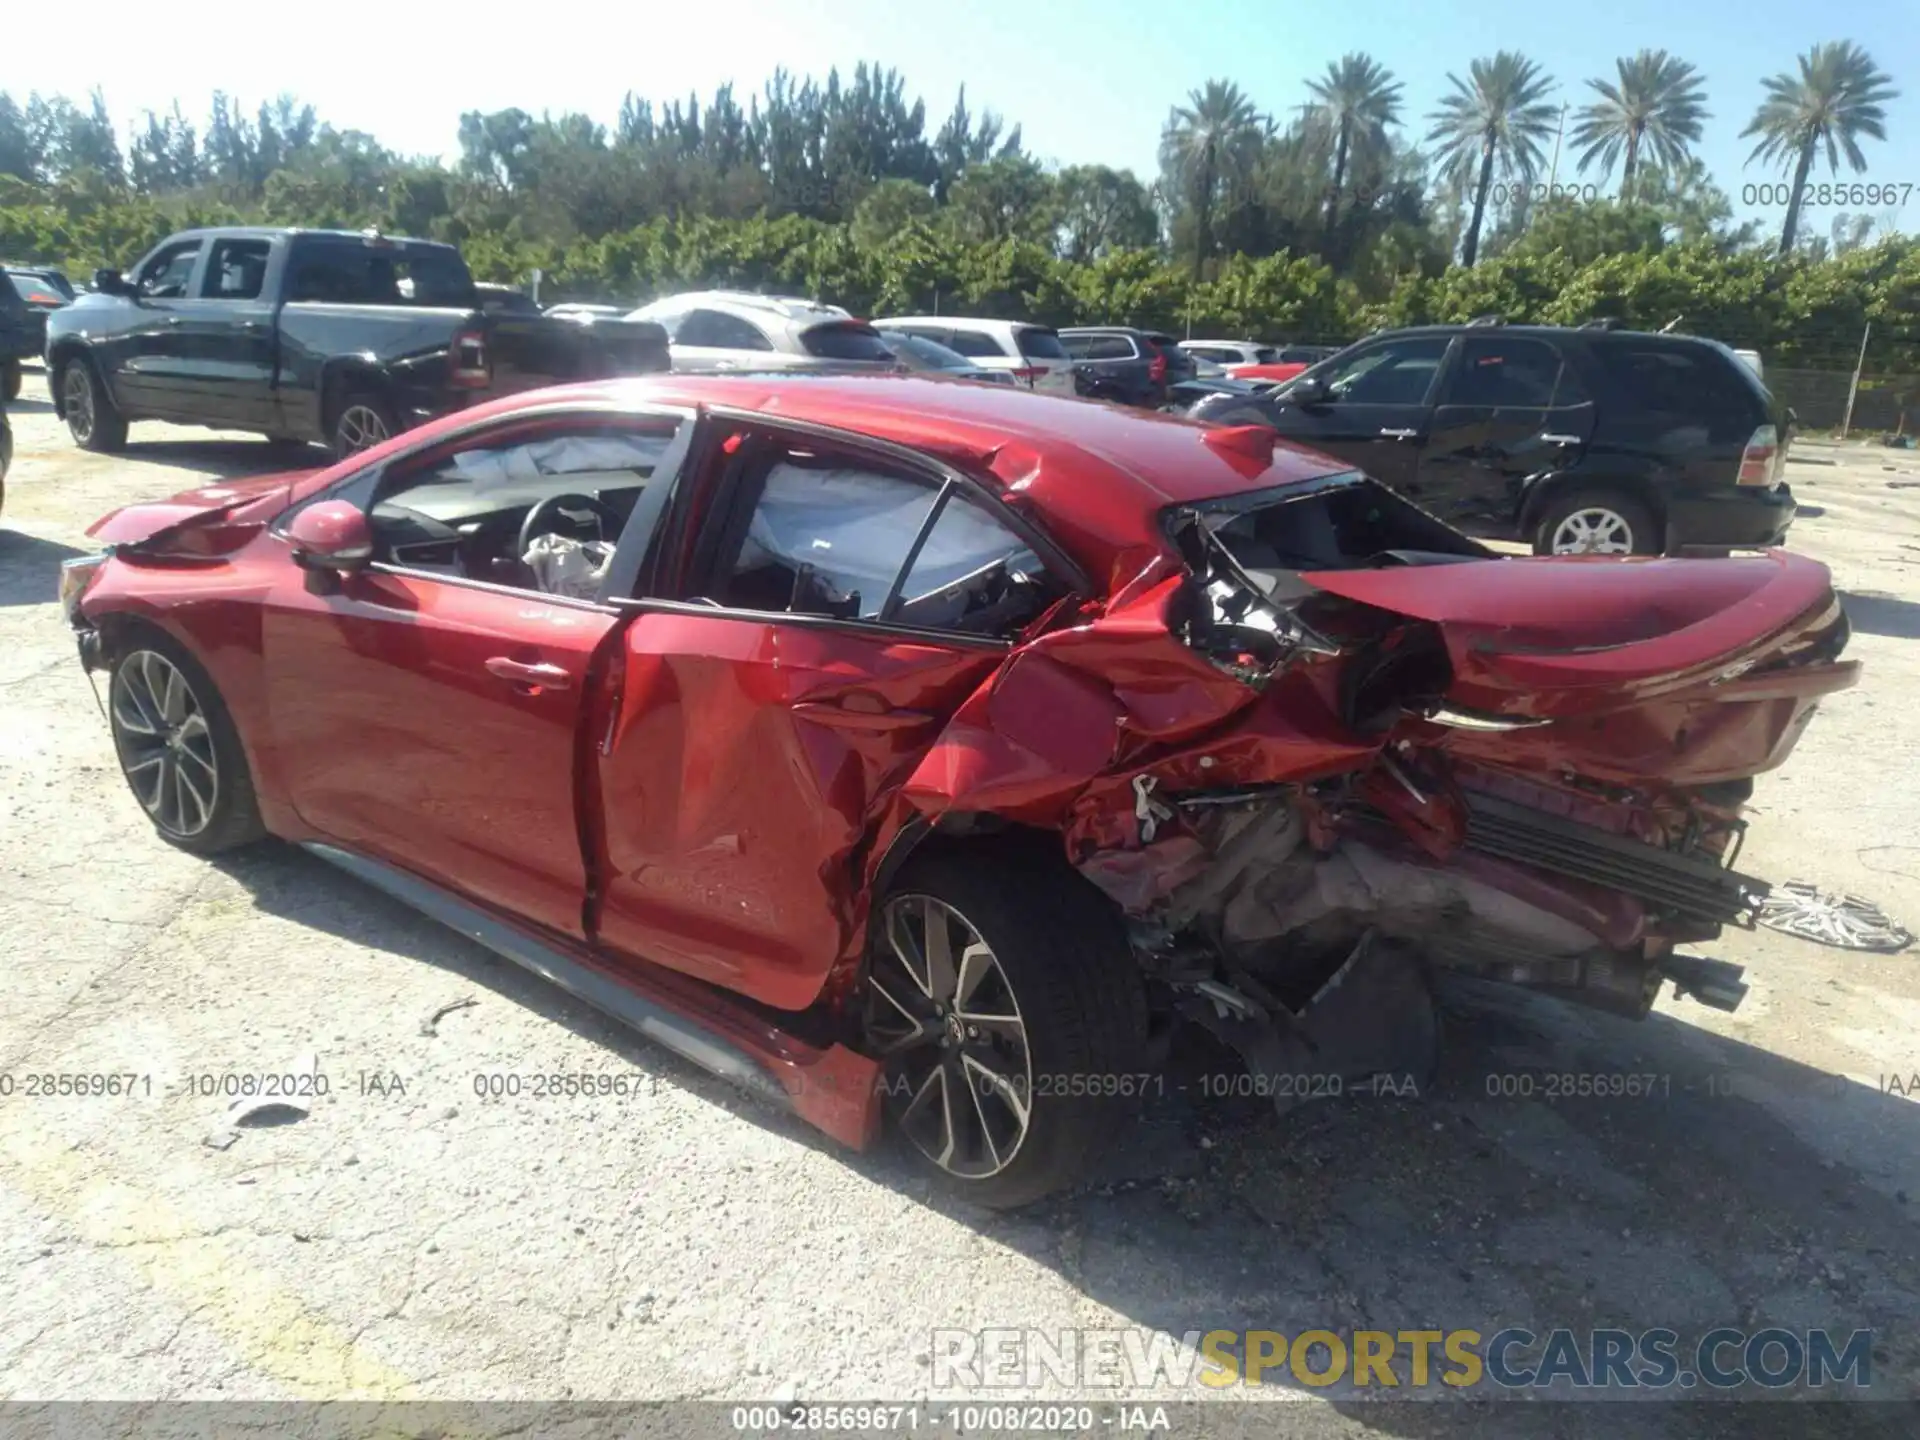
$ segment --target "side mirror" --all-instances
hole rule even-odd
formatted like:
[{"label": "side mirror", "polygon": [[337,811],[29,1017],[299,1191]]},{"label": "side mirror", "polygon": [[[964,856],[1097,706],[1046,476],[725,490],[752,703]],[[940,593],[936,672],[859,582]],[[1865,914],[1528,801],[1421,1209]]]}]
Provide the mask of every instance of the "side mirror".
[{"label": "side mirror", "polygon": [[127,295],[132,293],[132,287],[119,270],[107,268],[95,269],[92,281],[92,289],[98,293],[117,295]]},{"label": "side mirror", "polygon": [[1303,375],[1290,384],[1284,386],[1275,398],[1306,406],[1326,404],[1333,399],[1332,393],[1322,378]]},{"label": "side mirror", "polygon": [[366,515],[352,504],[342,500],[328,500],[306,507],[294,516],[284,532],[293,547],[293,563],[310,572],[350,573],[362,569],[371,561],[373,552],[372,534]]}]

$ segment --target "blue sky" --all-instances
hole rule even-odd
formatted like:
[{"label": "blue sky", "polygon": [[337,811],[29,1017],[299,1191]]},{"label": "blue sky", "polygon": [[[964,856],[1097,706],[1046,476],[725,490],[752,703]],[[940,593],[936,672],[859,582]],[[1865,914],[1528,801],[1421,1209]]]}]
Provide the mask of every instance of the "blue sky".
[{"label": "blue sky", "polygon": [[1560,81],[1555,97],[1583,104],[1588,76],[1611,75],[1613,58],[1643,47],[1662,47],[1702,67],[1712,116],[1700,154],[1740,211],[1777,224],[1778,206],[1741,205],[1741,186],[1777,176],[1744,163],[1751,144],[1737,138],[1759,101],[1762,76],[1792,69],[1797,53],[1820,41],[1850,39],[1868,48],[1904,93],[1888,111],[1888,143],[1868,145],[1867,181],[1914,183],[1900,227],[1920,231],[1920,5],[1911,0],[1625,0],[1573,5],[1487,0],[1340,0],[1336,3],[1224,0],[1186,7],[1135,0],[985,0],[932,5],[883,0],[725,0],[570,4],[553,9],[493,3],[395,6],[333,26],[314,8],[229,10],[230,31],[176,9],[160,24],[151,5],[97,0],[83,20],[54,28],[67,43],[24,44],[38,26],[12,27],[0,55],[0,89],[83,94],[99,83],[121,122],[180,98],[196,120],[216,86],[252,105],[283,88],[311,102],[337,127],[365,129],[399,150],[449,154],[462,109],[579,109],[611,122],[626,89],[663,99],[733,80],[743,101],[780,64],[801,75],[869,59],[899,68],[937,125],[963,82],[973,108],[990,107],[1023,124],[1029,150],[1057,163],[1104,162],[1154,174],[1158,135],[1170,106],[1211,77],[1235,79],[1263,109],[1280,114],[1306,99],[1303,81],[1349,50],[1367,50],[1405,82],[1405,112],[1420,131],[1450,72],[1502,47],[1522,51]]}]

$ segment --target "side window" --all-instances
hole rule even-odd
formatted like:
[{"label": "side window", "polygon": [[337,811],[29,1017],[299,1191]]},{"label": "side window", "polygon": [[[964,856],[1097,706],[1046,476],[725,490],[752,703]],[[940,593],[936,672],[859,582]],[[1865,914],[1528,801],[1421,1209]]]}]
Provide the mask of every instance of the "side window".
[{"label": "side window", "polygon": [[270,241],[259,239],[227,239],[215,241],[200,289],[201,298],[237,300],[257,300],[262,292],[271,246]]},{"label": "side window", "polygon": [[1086,342],[1085,349],[1070,351],[1079,358],[1090,360],[1114,360],[1136,358],[1136,352],[1133,344],[1127,337],[1116,335],[1098,335],[1089,337],[1079,337]]},{"label": "side window", "polygon": [[[674,443],[678,429],[672,421],[634,423],[579,419],[561,425],[513,423],[397,463],[381,482],[370,511],[377,560],[461,578],[586,598],[596,594],[624,527]],[[524,549],[520,545],[522,526],[536,506],[549,502],[533,530]]]},{"label": "side window", "polygon": [[292,272],[287,289],[287,299],[292,302],[311,302],[344,304],[361,303],[366,299],[366,267],[361,257],[338,246],[322,245],[307,245],[296,248],[292,257]]},{"label": "side window", "polygon": [[1761,410],[1742,378],[1710,352],[1681,344],[1615,343],[1595,345],[1594,349],[1613,384],[1621,390],[1634,408],[1662,414],[1708,419],[1729,433],[1761,423]]},{"label": "side window", "polygon": [[1461,359],[1439,403],[1462,406],[1546,409],[1552,404],[1562,363],[1560,353],[1544,341],[1518,337],[1471,338],[1463,342]]},{"label": "side window", "polygon": [[685,346],[740,350],[770,351],[774,348],[769,339],[752,324],[740,318],[716,311],[696,309],[687,314],[678,327],[674,342]]},{"label": "side window", "polygon": [[983,507],[950,489],[855,458],[790,450],[778,454],[765,472],[747,530],[717,600],[725,608],[893,623],[1010,638],[1042,613],[1062,595],[1031,548]]},{"label": "side window", "polygon": [[169,247],[153,257],[142,269],[135,284],[141,297],[156,299],[184,297],[200,248],[200,241],[192,240]]},{"label": "side window", "polygon": [[1416,405],[1424,402],[1450,342],[1447,336],[1427,336],[1387,341],[1346,358],[1328,371],[1325,377],[1334,399],[1349,403]]},{"label": "side window", "polygon": [[985,332],[956,329],[951,334],[950,346],[961,354],[970,357],[1007,358],[1007,352],[995,337]]}]

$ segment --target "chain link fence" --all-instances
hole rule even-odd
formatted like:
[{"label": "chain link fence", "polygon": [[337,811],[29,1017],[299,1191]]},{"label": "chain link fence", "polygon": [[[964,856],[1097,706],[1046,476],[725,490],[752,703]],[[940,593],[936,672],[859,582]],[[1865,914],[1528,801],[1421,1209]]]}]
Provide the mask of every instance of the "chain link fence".
[{"label": "chain link fence", "polygon": [[[1796,412],[1800,427],[1813,430],[1837,429],[1847,421],[1848,396],[1853,382],[1852,371],[1779,368],[1769,366],[1764,377],[1770,389]],[[1920,374],[1862,374],[1853,404],[1850,433],[1913,433],[1920,428]]]}]

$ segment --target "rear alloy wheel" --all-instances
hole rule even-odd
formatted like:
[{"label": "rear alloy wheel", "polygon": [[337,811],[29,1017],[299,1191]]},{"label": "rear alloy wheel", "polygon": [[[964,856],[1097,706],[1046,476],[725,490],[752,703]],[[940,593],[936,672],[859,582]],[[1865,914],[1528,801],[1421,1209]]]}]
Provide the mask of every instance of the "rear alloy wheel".
[{"label": "rear alloy wheel", "polygon": [[382,397],[366,392],[357,392],[345,396],[329,430],[331,449],[336,459],[343,459],[384,442],[398,432],[390,408]]},{"label": "rear alloy wheel", "polygon": [[875,908],[862,1008],[865,1048],[882,1062],[886,1107],[897,1135],[942,1188],[972,1203],[1002,1208],[1024,1204],[1079,1181],[1154,1082],[1145,1055],[1145,1002],[1140,977],[1117,910],[1054,855],[1017,856],[965,849],[911,862],[886,900]]},{"label": "rear alloy wheel", "polygon": [[204,671],[173,644],[144,637],[115,658],[109,689],[109,720],[120,764],[132,792],[163,839],[195,853],[213,853],[258,838],[263,832],[246,761],[232,723]]},{"label": "rear alloy wheel", "polygon": [[1534,535],[1534,553],[1541,555],[1611,555],[1618,556],[1656,554],[1660,551],[1655,522],[1645,505],[1628,496],[1612,492],[1585,491],[1552,501],[1542,513]]}]

